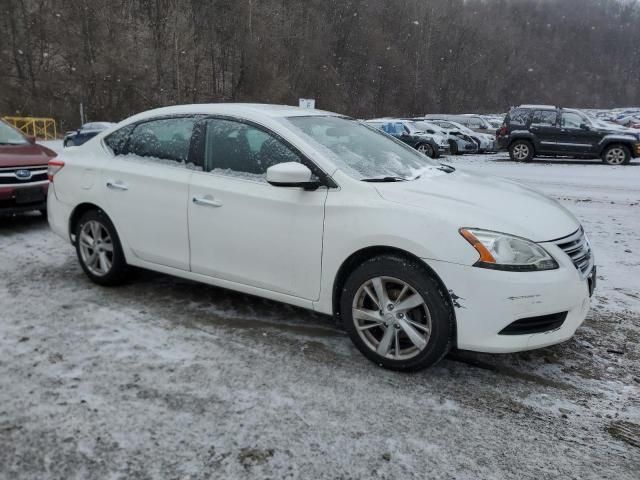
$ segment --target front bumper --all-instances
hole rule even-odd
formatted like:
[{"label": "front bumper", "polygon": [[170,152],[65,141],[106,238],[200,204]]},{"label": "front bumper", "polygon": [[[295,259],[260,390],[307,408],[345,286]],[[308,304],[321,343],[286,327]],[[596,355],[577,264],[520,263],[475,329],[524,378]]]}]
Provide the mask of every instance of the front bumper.
[{"label": "front bumper", "polygon": [[[454,304],[457,323],[457,346],[461,349],[493,353],[507,353],[539,348],[563,342],[571,338],[587,316],[590,304],[590,281],[582,278],[567,256],[567,260],[559,260],[560,269],[540,272],[512,272],[498,271],[432,260],[424,260],[437,273],[447,287]],[[512,335],[500,334],[506,327],[519,320],[565,313],[566,317],[560,327],[550,331]]]},{"label": "front bumper", "polygon": [[46,209],[46,201],[49,182],[38,182],[31,184],[4,186],[0,186],[0,214],[5,215]]}]

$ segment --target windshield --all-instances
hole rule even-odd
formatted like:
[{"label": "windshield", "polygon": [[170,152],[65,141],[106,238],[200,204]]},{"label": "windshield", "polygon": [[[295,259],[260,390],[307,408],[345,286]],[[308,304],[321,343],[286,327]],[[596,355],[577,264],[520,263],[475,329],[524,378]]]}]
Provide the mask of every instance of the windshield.
[{"label": "windshield", "polygon": [[298,130],[331,152],[331,157],[335,164],[349,175],[359,180],[385,178],[412,179],[422,174],[425,169],[439,166],[439,164],[422,154],[376,129],[358,121],[341,117],[324,116],[311,116],[307,117],[289,117],[288,121]]},{"label": "windshield", "polygon": [[10,126],[0,121],[0,145],[20,145],[28,143],[24,136],[16,130]]}]

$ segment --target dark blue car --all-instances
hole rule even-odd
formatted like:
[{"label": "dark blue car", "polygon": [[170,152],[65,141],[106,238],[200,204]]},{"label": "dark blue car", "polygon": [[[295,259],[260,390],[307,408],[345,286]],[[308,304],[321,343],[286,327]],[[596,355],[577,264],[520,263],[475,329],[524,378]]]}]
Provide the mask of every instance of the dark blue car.
[{"label": "dark blue car", "polygon": [[111,127],[116,124],[108,122],[92,122],[84,124],[79,130],[69,132],[65,135],[63,143],[65,147],[82,145],[87,141],[95,136],[102,131]]}]

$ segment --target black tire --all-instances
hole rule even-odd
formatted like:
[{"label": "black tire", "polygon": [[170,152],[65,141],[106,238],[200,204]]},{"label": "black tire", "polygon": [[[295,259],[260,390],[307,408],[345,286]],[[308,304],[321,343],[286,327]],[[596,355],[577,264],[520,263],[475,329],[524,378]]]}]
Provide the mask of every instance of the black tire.
[{"label": "black tire", "polygon": [[512,161],[521,162],[529,162],[533,160],[534,154],[534,148],[530,141],[524,140],[515,140],[509,147],[509,154]]},{"label": "black tire", "polygon": [[631,157],[631,153],[628,147],[624,145],[620,144],[614,144],[606,147],[602,153],[601,159],[605,164],[610,165],[625,165],[630,163]]},{"label": "black tire", "polygon": [[73,142],[69,140],[65,140],[63,144],[63,147],[66,148],[70,146],[73,146]]},{"label": "black tire", "polygon": [[415,146],[416,150],[417,150],[431,158],[437,158],[437,153],[433,147],[428,143],[422,143]]},{"label": "black tire", "polygon": [[[353,342],[363,355],[380,366],[397,371],[415,371],[429,367],[440,361],[451,349],[454,341],[455,327],[454,313],[447,294],[424,266],[413,260],[394,255],[383,255],[366,261],[352,272],[345,283],[340,299],[341,313],[345,328]],[[361,287],[376,277],[391,277],[407,284],[420,295],[429,312],[431,324],[431,332],[423,349],[412,358],[402,359],[393,359],[380,355],[361,338],[353,318],[353,303],[362,291]],[[384,335],[384,331],[380,330],[380,335]]]},{"label": "black tire", "polygon": [[[77,256],[81,266],[86,275],[95,283],[104,286],[114,286],[123,284],[126,280],[129,270],[116,229],[111,221],[103,211],[99,210],[90,210],[83,214],[77,224],[74,232],[76,241],[75,242]],[[98,222],[108,233],[111,239],[111,244],[113,248],[111,260],[111,267],[106,274],[98,275],[91,271],[83,259],[80,243],[80,233],[85,225],[91,221]]]}]

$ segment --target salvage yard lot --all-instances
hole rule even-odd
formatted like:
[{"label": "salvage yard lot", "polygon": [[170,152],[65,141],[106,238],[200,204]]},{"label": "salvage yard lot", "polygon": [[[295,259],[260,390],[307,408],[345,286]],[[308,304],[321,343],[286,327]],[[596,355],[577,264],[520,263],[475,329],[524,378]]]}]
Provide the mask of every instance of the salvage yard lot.
[{"label": "salvage yard lot", "polygon": [[542,350],[508,355],[487,355],[455,351],[434,368],[410,376],[379,369],[362,357],[333,319],[254,297],[142,271],[124,288],[105,289],[92,284],[81,271],[71,246],[52,234],[39,214],[0,220],[0,478],[210,478],[225,474],[231,477],[312,478],[599,478],[638,479],[640,462],[640,162],[613,168],[593,161],[541,160],[531,164],[514,164],[503,154],[450,158],[445,161],[457,167],[520,181],[557,199],[580,218],[592,242],[598,266],[598,286],[589,318],[570,342]]}]

